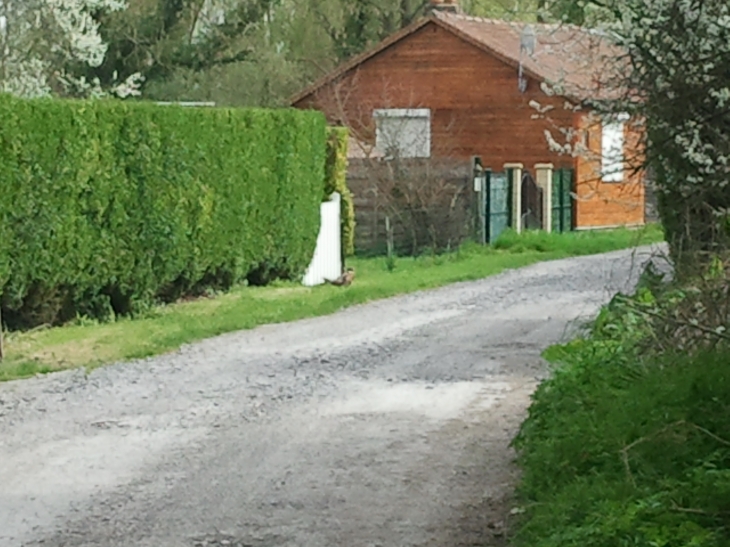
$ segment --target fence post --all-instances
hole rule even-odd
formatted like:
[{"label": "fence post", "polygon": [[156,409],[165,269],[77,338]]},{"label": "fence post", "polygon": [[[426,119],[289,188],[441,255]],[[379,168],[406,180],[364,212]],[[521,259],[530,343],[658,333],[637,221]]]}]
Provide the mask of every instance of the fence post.
[{"label": "fence post", "polygon": [[511,197],[512,209],[512,227],[515,232],[519,234],[522,230],[522,173],[524,166],[522,163],[504,163],[504,168],[507,172],[512,174],[511,187],[512,199]]},{"label": "fence post", "polygon": [[540,163],[535,165],[536,177],[536,182],[543,190],[542,214],[543,222],[543,230],[549,233],[552,231],[552,199],[553,191],[552,186],[554,165],[550,163]]},{"label": "fence post", "polygon": [[385,218],[386,240],[386,247],[387,259],[390,264],[394,257],[394,241],[392,228],[390,220],[390,216],[386,214]]},{"label": "fence post", "polygon": [[3,332],[2,316],[1,309],[0,308],[0,362],[2,362],[4,358]]},{"label": "fence post", "polygon": [[485,211],[483,205],[485,201],[484,197],[485,187],[485,170],[481,162],[481,158],[477,156],[472,156],[471,163],[471,171],[470,176],[472,179],[473,187],[476,197],[474,208],[474,216],[476,224],[473,231],[473,236],[479,239],[480,244],[484,244],[485,220]]},{"label": "fence post", "polygon": [[482,190],[479,196],[479,201],[480,237],[480,243],[485,246],[488,242],[487,231],[487,224],[489,221],[490,210],[489,212],[489,194],[491,187],[491,178],[492,172],[490,168],[485,169],[481,183]]}]

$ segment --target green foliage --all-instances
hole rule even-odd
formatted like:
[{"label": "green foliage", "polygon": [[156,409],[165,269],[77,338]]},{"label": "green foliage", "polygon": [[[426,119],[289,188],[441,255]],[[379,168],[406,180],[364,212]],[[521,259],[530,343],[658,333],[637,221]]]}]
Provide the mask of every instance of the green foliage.
[{"label": "green foliage", "polygon": [[562,252],[567,255],[579,255],[600,253],[635,245],[653,243],[663,240],[663,234],[660,224],[650,224],[640,229],[634,230],[624,228],[613,230],[600,230],[569,232],[564,234],[556,233],[547,233],[543,231],[525,231],[519,234],[510,229],[503,232],[493,245],[495,249],[523,252],[527,250],[542,252]]},{"label": "green foliage", "polygon": [[329,128],[327,144],[327,159],[325,169],[325,200],[334,192],[338,192],[341,197],[341,229],[343,256],[352,256],[354,252],[355,226],[355,214],[353,197],[347,185],[348,129],[340,127]]},{"label": "green foliage", "polygon": [[277,6],[281,4],[280,0],[249,0],[217,5],[223,15],[221,19],[211,20],[210,8],[199,2],[185,2],[178,0],[136,0],[134,8],[106,14],[100,18],[104,36],[108,42],[108,51],[101,66],[86,68],[88,79],[98,78],[103,82],[113,82],[117,73],[123,78],[135,73],[141,73],[147,81],[157,81],[170,77],[175,70],[186,69],[200,71],[246,61],[253,52],[241,39],[258,25],[262,24]]},{"label": "green foliage", "polygon": [[390,272],[396,271],[395,270],[397,266],[397,259],[395,255],[393,254],[388,254],[385,259],[385,261],[386,269]]},{"label": "green foliage", "polygon": [[523,472],[519,493],[525,508],[515,540],[517,545],[536,547],[667,547],[684,546],[711,547],[729,545],[730,471],[730,352],[718,348],[714,352],[646,354],[642,341],[652,336],[651,326],[640,310],[651,308],[665,296],[655,294],[657,278],[650,272],[642,281],[638,292],[631,297],[619,296],[603,309],[586,337],[550,349],[543,355],[558,366],[552,378],[538,386],[528,416],[515,440]]},{"label": "green foliage", "polygon": [[0,210],[4,247],[0,247],[3,319],[16,328],[68,320],[79,314],[98,317],[140,312],[156,300],[172,301],[184,294],[198,293],[207,287],[226,288],[243,280],[256,285],[277,277],[295,277],[302,273],[313,253],[318,229],[324,164],[326,128],[323,116],[311,112],[190,108],[114,102],[24,101],[2,96],[0,106],[3,123],[0,129]]},{"label": "green foliage", "polygon": [[538,13],[541,20],[548,20],[582,26],[595,26],[596,24],[612,20],[614,15],[611,9],[611,4],[602,0],[537,0],[537,7]]}]

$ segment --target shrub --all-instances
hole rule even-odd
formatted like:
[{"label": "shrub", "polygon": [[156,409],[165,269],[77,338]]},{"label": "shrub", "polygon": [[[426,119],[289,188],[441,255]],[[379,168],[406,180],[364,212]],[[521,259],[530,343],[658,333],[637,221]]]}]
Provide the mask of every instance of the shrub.
[{"label": "shrub", "polygon": [[539,386],[526,419],[515,442],[523,471],[519,492],[525,511],[519,523],[515,544],[533,547],[668,547],[681,546],[710,547],[729,545],[730,474],[730,354],[726,346],[689,354],[682,352],[646,352],[646,340],[654,337],[653,327],[641,311],[656,304],[657,298],[649,288],[655,282],[645,277],[636,295],[618,297],[602,311],[587,337],[548,349],[544,356],[558,365],[553,377]]},{"label": "shrub", "polygon": [[345,127],[333,127],[328,130],[327,151],[327,160],[325,172],[325,200],[335,191],[341,195],[341,226],[343,257],[354,255],[355,222],[355,215],[353,197],[347,185],[347,177],[348,131]]},{"label": "shrub", "polygon": [[157,299],[169,300],[210,287],[226,288],[237,282],[263,283],[275,277],[295,277],[301,274],[312,256],[317,236],[325,157],[326,131],[324,118],[317,113],[288,110],[196,109],[140,103],[22,100],[4,96],[0,98],[0,188],[1,241],[0,246],[0,277],[4,320],[17,327],[62,321],[81,313],[96,317],[141,310]]}]

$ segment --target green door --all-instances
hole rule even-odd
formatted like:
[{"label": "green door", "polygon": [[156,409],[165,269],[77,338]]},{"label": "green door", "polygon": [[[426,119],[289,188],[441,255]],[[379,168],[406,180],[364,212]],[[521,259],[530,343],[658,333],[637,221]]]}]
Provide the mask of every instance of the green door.
[{"label": "green door", "polygon": [[486,238],[488,243],[494,243],[502,232],[511,225],[511,187],[510,180],[507,173],[487,173],[485,198],[486,196]]},{"label": "green door", "polygon": [[573,198],[571,194],[573,187],[573,169],[558,169],[553,172],[552,197],[552,231],[560,233],[573,230]]}]

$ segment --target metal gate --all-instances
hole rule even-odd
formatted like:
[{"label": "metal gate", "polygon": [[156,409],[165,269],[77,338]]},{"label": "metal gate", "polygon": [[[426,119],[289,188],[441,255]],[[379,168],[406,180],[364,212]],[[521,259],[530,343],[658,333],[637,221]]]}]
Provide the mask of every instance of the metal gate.
[{"label": "metal gate", "polygon": [[498,173],[494,173],[487,171],[486,174],[484,197],[485,195],[485,206],[486,242],[491,243],[495,242],[501,233],[511,225],[511,211],[512,207],[511,190],[511,182],[507,172]]},{"label": "metal gate", "polygon": [[552,197],[552,231],[560,233],[570,231],[574,229],[573,218],[573,207],[574,201],[572,197],[574,173],[572,169],[558,169],[553,172]]},{"label": "metal gate", "polygon": [[523,229],[532,230],[538,230],[543,228],[543,189],[537,185],[536,181],[529,171],[524,171],[522,176],[521,185],[521,220]]}]

